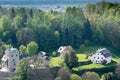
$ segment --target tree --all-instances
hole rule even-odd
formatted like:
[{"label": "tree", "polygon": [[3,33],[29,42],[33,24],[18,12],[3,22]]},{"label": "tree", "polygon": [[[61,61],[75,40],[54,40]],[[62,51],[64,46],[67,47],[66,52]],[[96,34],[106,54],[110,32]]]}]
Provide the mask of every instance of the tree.
[{"label": "tree", "polygon": [[85,80],[100,80],[100,78],[98,74],[94,72],[86,72],[82,75],[82,79]]},{"label": "tree", "polygon": [[66,52],[64,57],[64,61],[69,68],[71,69],[75,66],[77,66],[78,62],[78,58],[75,53],[72,47],[71,46],[67,46]]},{"label": "tree", "polygon": [[6,48],[5,44],[6,45],[0,38],[0,57],[1,59],[4,54],[4,51]]},{"label": "tree", "polygon": [[33,41],[31,41],[27,46],[27,53],[31,56],[37,54],[38,50],[38,48],[39,48],[37,43]]},{"label": "tree", "polygon": [[10,18],[13,19],[16,15],[15,9],[14,8],[10,8],[10,12],[9,10],[10,14]]},{"label": "tree", "polygon": [[35,40],[35,36],[33,30],[29,28],[25,27],[27,28],[23,28],[17,31],[16,36],[19,43],[20,44],[26,45],[31,41]]},{"label": "tree", "polygon": [[118,79],[120,79],[120,64],[118,64],[115,72],[117,75]]},{"label": "tree", "polygon": [[90,23],[88,19],[87,19],[85,24],[84,25],[84,30],[83,39],[86,40],[92,40],[93,35],[92,37],[92,31]]},{"label": "tree", "polygon": [[10,24],[11,26],[9,18],[5,15],[1,17],[0,22],[0,31],[1,33],[10,29]]},{"label": "tree", "polygon": [[82,80],[80,76],[76,74],[71,74],[71,80]]},{"label": "tree", "polygon": [[107,73],[106,73],[102,75],[102,80],[117,80],[116,76],[111,72]]},{"label": "tree", "polygon": [[26,26],[27,18],[26,9],[24,8],[19,8],[18,13],[18,14],[22,19],[22,23],[21,23],[24,28]]},{"label": "tree", "polygon": [[67,68],[63,68],[63,67],[59,69],[58,73],[60,77],[60,80],[71,80],[70,77],[71,74]]},{"label": "tree", "polygon": [[18,75],[18,79],[21,80],[27,80],[27,74],[29,70],[29,66],[30,64],[28,60],[24,58],[25,59],[22,59],[17,67],[15,73],[16,71]]},{"label": "tree", "polygon": [[17,30],[21,29],[23,27],[22,24],[22,18],[21,17],[17,15],[14,19],[13,22],[14,29]]},{"label": "tree", "polygon": [[19,47],[20,54],[26,54],[27,52],[27,50],[26,46],[22,45]]}]

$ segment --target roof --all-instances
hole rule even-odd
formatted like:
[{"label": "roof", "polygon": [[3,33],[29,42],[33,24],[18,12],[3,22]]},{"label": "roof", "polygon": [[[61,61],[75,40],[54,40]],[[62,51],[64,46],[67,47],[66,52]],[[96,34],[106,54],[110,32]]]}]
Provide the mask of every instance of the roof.
[{"label": "roof", "polygon": [[15,53],[19,53],[18,49],[16,48],[10,48],[5,50],[5,54]]},{"label": "roof", "polygon": [[112,54],[109,50],[105,49],[104,49],[99,52],[103,54],[102,55],[106,56],[104,57],[108,57],[112,56]]},{"label": "roof", "polygon": [[6,55],[4,55],[1,60],[3,61],[7,61],[8,60],[8,56]]}]

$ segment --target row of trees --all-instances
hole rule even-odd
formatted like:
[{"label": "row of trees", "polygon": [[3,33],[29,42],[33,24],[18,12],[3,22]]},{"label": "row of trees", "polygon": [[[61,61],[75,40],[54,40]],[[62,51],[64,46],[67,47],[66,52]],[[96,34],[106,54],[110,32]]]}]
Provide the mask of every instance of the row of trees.
[{"label": "row of trees", "polygon": [[19,48],[21,45],[28,46],[26,45],[32,41],[34,41],[38,44],[39,48],[38,50],[51,51],[55,50],[61,45],[70,45],[75,48],[79,48],[81,44],[86,44],[88,45],[90,43],[101,44],[114,47],[120,49],[120,23],[120,9],[119,4],[104,2],[104,1],[94,5],[96,4],[88,4],[84,12],[84,14],[82,8],[68,7],[64,13],[53,11],[45,12],[39,9],[18,8],[4,8],[0,7],[0,40],[6,44],[10,44],[15,47]]}]

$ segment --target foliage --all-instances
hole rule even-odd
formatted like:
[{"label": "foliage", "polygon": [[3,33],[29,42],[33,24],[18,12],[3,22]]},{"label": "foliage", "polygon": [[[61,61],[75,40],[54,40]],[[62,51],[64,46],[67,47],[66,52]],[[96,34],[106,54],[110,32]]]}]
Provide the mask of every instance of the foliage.
[{"label": "foliage", "polygon": [[76,74],[71,74],[71,80],[82,80],[80,76]]},{"label": "foliage", "polygon": [[29,70],[29,63],[27,59],[23,59],[19,62],[21,63],[17,66],[16,71],[18,74],[18,76],[19,80],[27,80],[27,74]]},{"label": "foliage", "polygon": [[27,54],[27,50],[26,46],[22,45],[19,47],[20,54]]},{"label": "foliage", "polygon": [[10,44],[14,47],[15,47],[19,48],[22,44],[26,46],[29,42],[34,41],[38,44],[39,48],[38,50],[49,51],[51,52],[55,50],[61,45],[71,45],[74,49],[79,49],[80,45],[85,44],[85,46],[90,46],[88,45],[93,44],[97,45],[102,44],[102,46],[109,46],[113,47],[117,49],[120,49],[120,23],[120,8],[119,3],[115,3],[107,2],[103,0],[104,1],[99,2],[96,4],[88,4],[85,9],[85,10],[80,9],[82,8],[71,7],[67,7],[64,13],[59,12],[55,11],[50,11],[46,12],[39,9],[17,8],[11,8],[7,9],[7,8],[0,7],[0,39],[6,44]]},{"label": "foliage", "polygon": [[82,75],[82,79],[85,80],[100,80],[100,78],[98,74],[94,72],[86,72]]},{"label": "foliage", "polygon": [[117,80],[117,77],[113,74],[115,73],[110,72],[108,73],[106,73],[102,75],[102,80]]},{"label": "foliage", "polygon": [[60,77],[61,80],[71,80],[70,77],[71,74],[67,68],[62,67],[62,68],[59,69],[58,73]]},{"label": "foliage", "polygon": [[66,51],[64,58],[64,64],[65,62],[67,66],[71,69],[76,66],[78,65],[78,58],[75,53],[72,47],[71,46],[67,46],[68,51]]},{"label": "foliage", "polygon": [[38,50],[38,48],[39,48],[37,43],[33,41],[31,41],[27,46],[27,53],[31,56],[37,54]]},{"label": "foliage", "polygon": [[118,64],[116,69],[116,73],[119,80],[120,78],[120,64]]}]

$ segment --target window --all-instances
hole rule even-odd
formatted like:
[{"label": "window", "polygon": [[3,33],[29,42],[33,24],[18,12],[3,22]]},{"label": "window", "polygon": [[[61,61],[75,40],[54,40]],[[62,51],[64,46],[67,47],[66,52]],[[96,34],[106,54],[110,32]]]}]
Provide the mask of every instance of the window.
[{"label": "window", "polygon": [[15,61],[15,59],[12,60]]},{"label": "window", "polygon": [[15,62],[13,65],[16,66]]},{"label": "window", "polygon": [[16,58],[18,56],[16,53]]},{"label": "window", "polygon": [[98,58],[99,60],[99,57]]},{"label": "window", "polygon": [[10,56],[13,57],[13,55]]}]

